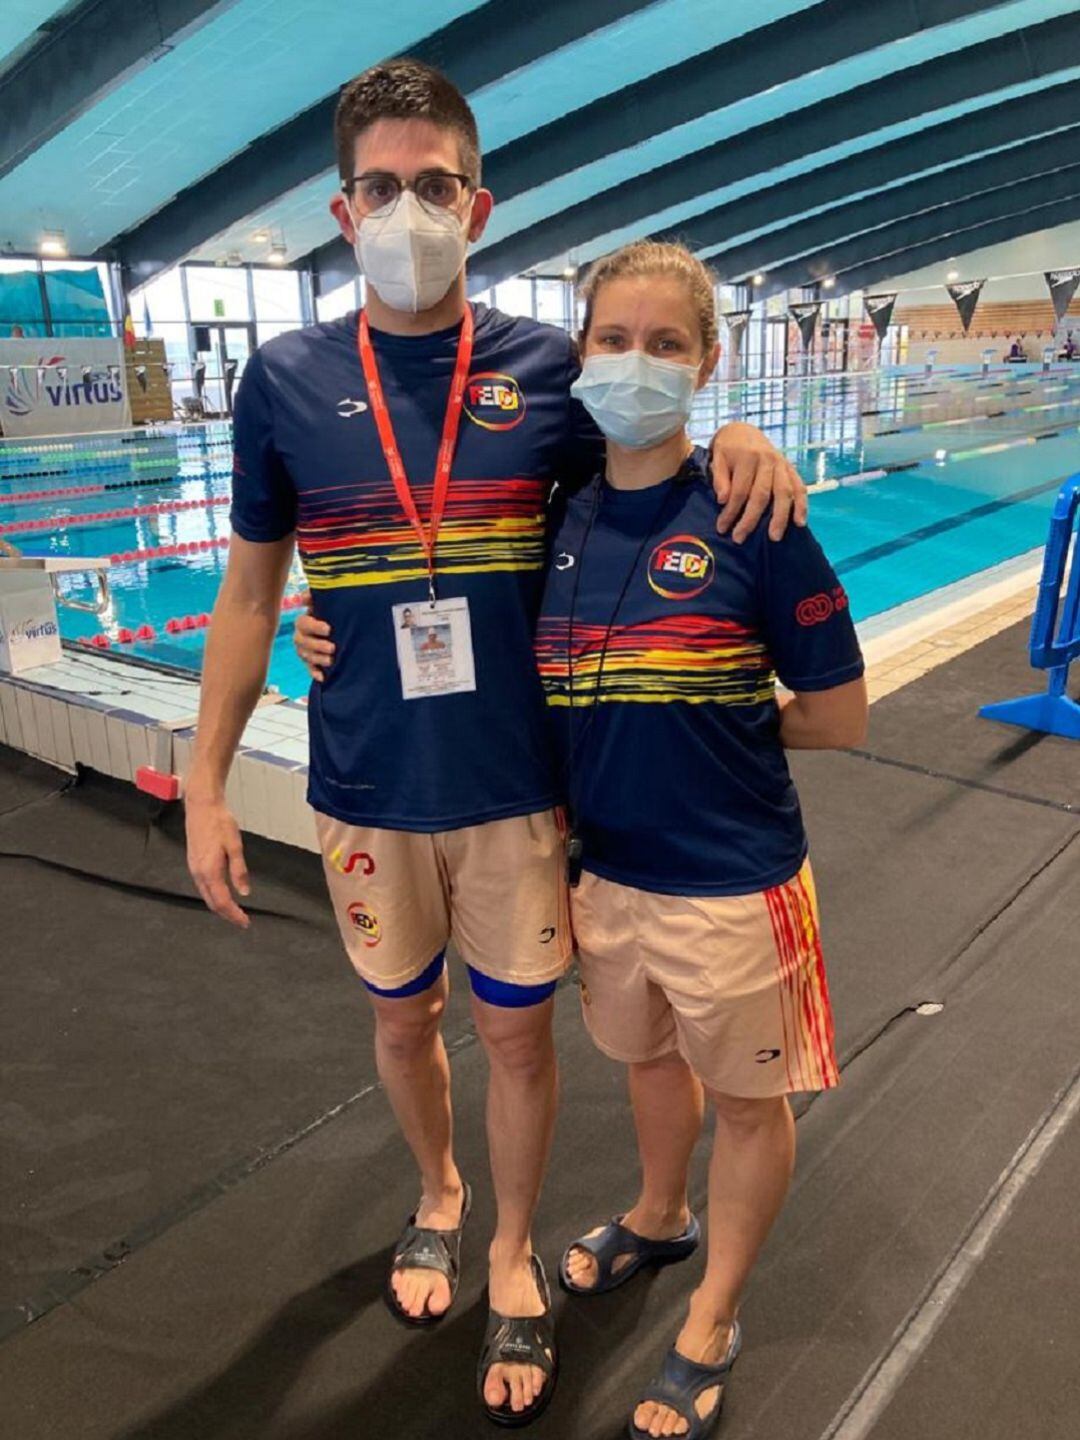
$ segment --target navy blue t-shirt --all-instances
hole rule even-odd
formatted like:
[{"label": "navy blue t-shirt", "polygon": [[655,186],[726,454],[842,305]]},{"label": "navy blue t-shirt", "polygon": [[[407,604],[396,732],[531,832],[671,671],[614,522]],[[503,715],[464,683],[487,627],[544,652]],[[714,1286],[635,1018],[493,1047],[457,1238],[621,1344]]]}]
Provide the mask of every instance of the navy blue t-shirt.
[{"label": "navy blue t-shirt", "polygon": [[[785,882],[797,872],[808,850],[800,809],[779,736],[776,675],[792,690],[821,691],[859,678],[864,667],[843,589],[810,531],[791,526],[780,542],[769,541],[765,522],[740,546],[716,533],[717,508],[703,451],[697,450],[677,477],[641,491],[616,490],[599,478],[570,499],[554,540],[536,647],[556,744],[583,847],[583,868],[618,883],[661,893],[708,896],[750,893]],[[573,667],[568,666],[573,611]]]},{"label": "navy blue t-shirt", "polygon": [[[394,491],[370,408],[357,346],[358,315],[285,334],[260,347],[248,363],[238,392],[234,420],[233,529],[247,541],[273,542],[295,532],[316,615],[331,625],[337,653],[324,682],[311,687],[309,803],[345,822],[432,832],[545,809],[556,800],[550,740],[532,645],[543,580],[546,505],[553,484],[595,472],[598,447],[568,390],[579,368],[569,335],[477,305],[473,356],[437,557],[439,598],[468,597],[478,688],[467,693],[403,700],[390,607],[427,601],[427,561]],[[460,332],[457,326],[430,336],[402,337],[371,331],[380,376],[409,481],[425,525],[430,516],[435,467]]]}]

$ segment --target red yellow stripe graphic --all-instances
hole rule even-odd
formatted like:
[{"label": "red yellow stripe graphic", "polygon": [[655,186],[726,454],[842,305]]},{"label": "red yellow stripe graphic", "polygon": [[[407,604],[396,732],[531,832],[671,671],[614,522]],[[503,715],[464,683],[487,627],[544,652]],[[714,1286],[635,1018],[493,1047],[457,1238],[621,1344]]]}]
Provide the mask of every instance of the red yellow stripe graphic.
[{"label": "red yellow stripe graphic", "polygon": [[[299,553],[312,590],[384,584],[427,577],[426,561],[416,533],[406,519],[391,485],[380,484],[377,489],[363,489],[351,484],[300,493],[301,509],[297,531]],[[436,568],[440,574],[493,571],[540,570],[544,560],[546,482],[540,479],[454,480],[451,485],[437,547]],[[430,515],[433,486],[413,486],[421,517]]]},{"label": "red yellow stripe graphic", "polygon": [[824,967],[811,874],[807,863],[793,881],[764,891],[774,936],[780,977],[779,994],[789,1083],[798,1090],[816,1090],[837,1087],[840,1078],[835,1055],[834,1023]]},{"label": "red yellow stripe graphic", "polygon": [[[760,636],[734,622],[704,615],[680,615],[613,629],[605,647],[607,627],[574,623],[573,702],[575,707],[607,702],[663,703],[669,701],[746,705],[771,701],[776,683],[772,664]],[[560,617],[542,618],[535,643],[537,662],[549,706],[570,705],[570,673],[567,619]]]}]

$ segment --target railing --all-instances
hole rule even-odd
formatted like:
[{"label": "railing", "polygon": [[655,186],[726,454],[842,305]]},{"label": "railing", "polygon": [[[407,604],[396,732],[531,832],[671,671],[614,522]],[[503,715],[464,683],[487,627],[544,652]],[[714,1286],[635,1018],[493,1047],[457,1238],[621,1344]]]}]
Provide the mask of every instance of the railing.
[{"label": "railing", "polygon": [[[1080,540],[1073,547],[1073,538],[1080,509],[1080,473],[1061,485],[1051,519],[1030,642],[1031,666],[1048,672],[1047,692],[982,706],[980,716],[1080,741],[1080,705],[1067,694],[1070,665],[1080,656]],[[1072,548],[1071,568],[1068,560]]]}]

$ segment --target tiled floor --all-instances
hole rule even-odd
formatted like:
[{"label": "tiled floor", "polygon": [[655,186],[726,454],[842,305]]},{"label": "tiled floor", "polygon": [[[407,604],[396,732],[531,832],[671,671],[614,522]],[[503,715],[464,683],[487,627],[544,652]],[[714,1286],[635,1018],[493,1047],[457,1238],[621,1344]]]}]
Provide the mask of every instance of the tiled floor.
[{"label": "tiled floor", "polygon": [[[199,691],[197,680],[166,675],[104,655],[66,651],[58,663],[16,676],[0,676],[0,741],[68,769],[82,763],[114,777],[133,782],[137,771],[144,765],[185,778],[191,766]],[[306,849],[317,849],[311,812],[306,802],[307,766],[307,714],[305,704],[266,696],[245,729],[225,794],[242,828]]]},{"label": "tiled floor", "polygon": [[1013,596],[909,646],[868,665],[867,680],[870,702],[873,703],[923,675],[945,661],[969,649],[1014,624],[1032,616],[1036,597],[1032,591]]}]

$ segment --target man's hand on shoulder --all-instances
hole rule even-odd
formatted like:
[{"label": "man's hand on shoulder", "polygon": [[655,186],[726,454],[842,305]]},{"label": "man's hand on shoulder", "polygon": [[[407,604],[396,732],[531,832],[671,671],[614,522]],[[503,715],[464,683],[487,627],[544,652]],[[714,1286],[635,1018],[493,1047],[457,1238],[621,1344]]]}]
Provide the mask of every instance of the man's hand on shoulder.
[{"label": "man's hand on shoulder", "polygon": [[715,491],[722,508],[716,527],[720,534],[731,533],[736,543],[741,543],[751,534],[771,502],[773,511],[769,526],[769,539],[781,539],[791,521],[800,526],[808,524],[808,504],[806,486],[794,467],[760,430],[744,422],[732,421],[717,431],[711,444],[711,466]]}]

